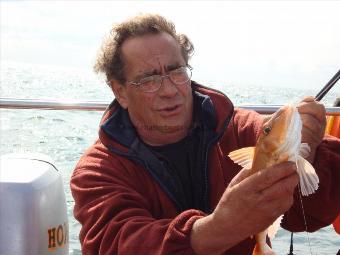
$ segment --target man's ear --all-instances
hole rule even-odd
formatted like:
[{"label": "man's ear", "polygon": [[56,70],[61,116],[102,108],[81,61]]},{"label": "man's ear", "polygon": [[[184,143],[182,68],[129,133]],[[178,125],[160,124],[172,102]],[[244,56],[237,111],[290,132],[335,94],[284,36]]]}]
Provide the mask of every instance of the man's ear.
[{"label": "man's ear", "polygon": [[115,80],[111,80],[110,83],[111,88],[115,96],[115,97],[121,106],[125,109],[129,108],[128,107],[128,103],[127,90],[126,86],[123,85],[119,82]]}]

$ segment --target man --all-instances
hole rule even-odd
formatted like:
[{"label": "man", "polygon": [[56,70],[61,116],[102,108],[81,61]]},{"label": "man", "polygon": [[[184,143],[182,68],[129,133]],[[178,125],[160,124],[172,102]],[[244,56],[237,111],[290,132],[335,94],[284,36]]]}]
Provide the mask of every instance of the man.
[{"label": "man", "polygon": [[[104,73],[116,98],[104,113],[99,133],[99,138],[80,160],[72,176],[71,187],[75,202],[74,215],[82,225],[80,236],[83,254],[244,254],[252,254],[255,241],[249,237],[267,228],[279,216],[284,213],[283,227],[293,231],[305,231],[305,226],[296,187],[298,179],[294,163],[289,162],[279,164],[250,177],[226,156],[229,152],[239,148],[254,145],[263,124],[263,118],[254,112],[236,109],[224,94],[191,81],[191,70],[188,61],[194,47],[186,36],[177,34],[172,23],[157,15],[141,15],[133,18],[114,27],[103,45],[95,67],[96,71]],[[339,166],[335,163],[340,161],[340,141],[333,138],[323,138],[325,123],[325,108],[310,97],[300,103],[299,108],[304,124],[303,141],[308,143],[312,150],[308,160],[314,164],[320,180],[320,187],[316,194],[303,199],[308,230],[313,231],[330,224],[340,211]]]}]

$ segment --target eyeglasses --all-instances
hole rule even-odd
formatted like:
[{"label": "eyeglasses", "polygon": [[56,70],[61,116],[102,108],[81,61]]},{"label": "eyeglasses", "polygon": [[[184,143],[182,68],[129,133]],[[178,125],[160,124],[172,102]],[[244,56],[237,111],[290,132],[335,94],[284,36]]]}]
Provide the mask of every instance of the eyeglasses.
[{"label": "eyeglasses", "polygon": [[188,66],[184,66],[170,71],[168,74],[164,75],[153,75],[142,78],[137,82],[130,81],[129,83],[136,86],[138,88],[144,92],[150,93],[158,91],[162,85],[164,77],[165,78],[169,78],[171,82],[175,84],[176,85],[182,85],[186,83],[191,79],[192,73],[192,68]]}]

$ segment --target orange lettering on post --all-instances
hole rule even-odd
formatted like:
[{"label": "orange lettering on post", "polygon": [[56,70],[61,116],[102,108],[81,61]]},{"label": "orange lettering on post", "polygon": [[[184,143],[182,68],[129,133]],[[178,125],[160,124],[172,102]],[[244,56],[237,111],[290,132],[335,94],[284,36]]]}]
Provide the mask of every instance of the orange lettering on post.
[{"label": "orange lettering on post", "polygon": [[56,247],[56,228],[51,228],[53,229],[48,229],[48,241],[49,239],[48,245],[48,249],[55,249]]},{"label": "orange lettering on post", "polygon": [[64,236],[65,234],[64,239],[64,244],[68,243],[68,226],[67,222],[64,222]]},{"label": "orange lettering on post", "polygon": [[48,250],[50,251],[54,251],[58,248],[61,248],[68,243],[68,226],[67,222],[63,222],[65,223],[58,225],[58,227],[55,227],[48,229]]},{"label": "orange lettering on post", "polygon": [[63,244],[64,234],[62,225],[59,225],[57,231],[57,242],[58,246],[62,246]]}]

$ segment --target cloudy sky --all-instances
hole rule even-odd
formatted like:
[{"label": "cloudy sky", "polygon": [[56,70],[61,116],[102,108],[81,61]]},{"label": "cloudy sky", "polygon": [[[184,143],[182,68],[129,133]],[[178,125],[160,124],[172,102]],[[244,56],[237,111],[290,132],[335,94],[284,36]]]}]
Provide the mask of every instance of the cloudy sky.
[{"label": "cloudy sky", "polygon": [[132,15],[149,12],[162,14],[174,22],[178,31],[187,34],[195,46],[195,53],[191,63],[194,68],[194,78],[199,81],[224,82],[242,85],[251,85],[320,88],[340,69],[340,1],[137,1],[77,1],[1,1],[1,32],[1,63],[12,62],[20,62],[46,65],[81,68],[90,72],[98,48],[104,35],[108,32],[112,23],[119,22]]}]

